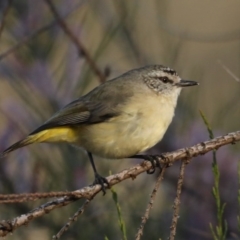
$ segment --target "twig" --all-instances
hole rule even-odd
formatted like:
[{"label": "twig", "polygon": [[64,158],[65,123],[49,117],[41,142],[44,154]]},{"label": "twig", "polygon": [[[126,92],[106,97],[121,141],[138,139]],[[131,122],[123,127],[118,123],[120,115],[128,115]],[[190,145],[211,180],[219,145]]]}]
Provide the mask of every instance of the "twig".
[{"label": "twig", "polygon": [[6,17],[9,10],[11,6],[13,0],[8,0],[8,4],[3,13],[3,14],[0,26],[0,36],[1,36],[4,26]]},{"label": "twig", "polygon": [[[95,185],[93,186],[88,186],[73,192],[71,192],[75,194],[72,196],[68,196],[56,199],[57,200],[50,201],[42,205],[28,213],[22,215],[11,220],[1,221],[0,224],[0,237],[5,236],[19,227],[27,224],[31,221],[46,214],[55,209],[61,207],[65,206],[79,199],[83,198],[90,199],[96,194],[101,191],[101,185]],[[240,131],[229,133],[229,134],[206,141],[188,148],[185,148],[174,151],[175,152],[165,153],[164,155],[158,156],[160,164],[165,164],[169,165],[180,159],[189,159],[198,155],[202,155],[210,151],[218,148],[224,145],[233,144],[240,140]],[[125,170],[124,170],[117,174],[107,177],[107,182],[108,180],[110,186],[114,185],[121,182],[126,179],[132,178],[133,179],[140,174],[152,168],[152,164],[148,161],[143,161],[142,163]]]},{"label": "twig", "polygon": [[[21,47],[26,44],[31,40],[39,35],[43,33],[55,25],[58,22],[55,20],[50,23],[36,30],[29,35],[25,37],[21,40],[18,42],[12,47],[6,51],[0,54],[0,61],[6,57],[10,54],[14,52]],[[64,16],[64,18],[71,14],[76,8],[75,6],[75,8]]]},{"label": "twig", "polygon": [[60,230],[54,237],[53,235],[53,239],[60,239],[60,238],[64,232],[66,232],[69,228],[71,224],[75,221],[77,221],[77,218],[84,213],[84,212],[86,208],[93,199],[96,196],[94,195],[91,199],[87,199],[84,203],[73,216],[69,220]]},{"label": "twig", "polygon": [[150,197],[150,200],[145,211],[145,213],[143,217],[142,218],[141,224],[139,228],[135,238],[136,240],[140,240],[142,235],[143,235],[143,231],[145,224],[147,221],[149,217],[150,211],[153,206],[156,196],[157,191],[161,182],[163,179],[163,178],[166,168],[165,164],[162,168],[160,173],[158,177],[153,190]]},{"label": "twig", "polygon": [[72,195],[74,198],[75,194],[74,192],[59,191],[61,192],[51,192],[37,193],[33,193],[15,194],[0,194],[0,203],[17,203],[31,201],[35,201],[41,199],[47,198],[62,197],[67,196],[71,197]]},{"label": "twig", "polygon": [[43,27],[38,29],[28,36],[24,37],[23,39],[16,43],[16,45],[15,45],[6,51],[0,54],[0,61],[6,57],[10,54],[14,52],[19,48],[27,43],[31,40],[36,37],[40,34],[44,32],[53,26],[56,22],[53,22]]},{"label": "twig", "polygon": [[79,53],[83,55],[91,68],[92,68],[93,72],[97,75],[100,81],[101,82],[105,82],[106,78],[104,74],[102,72],[97,66],[95,62],[92,58],[88,52],[85,47],[73,33],[65,22],[61,17],[58,12],[51,0],[46,0],[44,1],[48,4],[49,8],[60,26],[67,36],[68,36],[78,49]]},{"label": "twig", "polygon": [[240,82],[240,80],[227,66],[221,62],[221,60],[216,61],[221,65],[224,70],[232,77],[235,81]]},{"label": "twig", "polygon": [[183,159],[181,163],[179,178],[178,179],[177,188],[176,197],[174,201],[173,209],[174,209],[173,215],[172,222],[170,229],[170,235],[169,239],[172,240],[176,239],[175,238],[176,233],[176,229],[177,223],[179,216],[180,201],[180,197],[183,184],[184,174],[186,163]]}]

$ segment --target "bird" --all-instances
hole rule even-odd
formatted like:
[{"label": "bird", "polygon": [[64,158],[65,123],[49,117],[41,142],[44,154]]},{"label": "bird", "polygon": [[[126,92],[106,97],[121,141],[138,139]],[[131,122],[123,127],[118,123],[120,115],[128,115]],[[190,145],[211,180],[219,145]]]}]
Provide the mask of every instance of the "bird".
[{"label": "bird", "polygon": [[154,64],[131,70],[111,80],[105,82],[95,88],[85,95],[73,101],[58,111],[44,123],[21,140],[15,143],[0,153],[0,157],[4,157],[9,153],[17,149],[33,143],[52,142],[66,142],[72,145],[82,148],[86,150],[94,173],[94,180],[93,184],[100,184],[103,192],[105,195],[105,184],[109,187],[108,181],[98,173],[94,162],[93,155],[99,156],[108,159],[119,159],[135,157],[157,144],[163,137],[173,118],[178,98],[182,88],[198,85],[198,82],[181,79],[175,70],[165,66]]}]

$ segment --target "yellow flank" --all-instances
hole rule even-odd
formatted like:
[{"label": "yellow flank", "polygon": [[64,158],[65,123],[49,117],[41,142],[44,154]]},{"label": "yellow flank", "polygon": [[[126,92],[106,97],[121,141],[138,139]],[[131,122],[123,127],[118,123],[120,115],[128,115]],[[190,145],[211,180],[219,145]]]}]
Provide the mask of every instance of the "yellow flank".
[{"label": "yellow flank", "polygon": [[75,142],[78,136],[77,135],[78,132],[73,130],[75,129],[74,128],[66,127],[56,127],[58,128],[47,129],[33,135],[31,135],[27,138],[29,138],[29,143],[40,142],[68,142],[70,143]]}]

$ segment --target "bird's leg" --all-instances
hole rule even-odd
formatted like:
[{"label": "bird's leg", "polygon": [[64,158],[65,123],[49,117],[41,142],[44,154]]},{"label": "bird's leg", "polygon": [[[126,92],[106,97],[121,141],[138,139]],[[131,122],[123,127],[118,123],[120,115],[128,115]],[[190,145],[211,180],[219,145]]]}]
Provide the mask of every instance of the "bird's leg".
[{"label": "bird's leg", "polygon": [[157,166],[160,170],[161,172],[162,168],[158,160],[158,157],[149,155],[135,155],[133,156],[129,157],[132,158],[137,158],[146,160],[151,162],[152,168],[148,170],[147,169],[147,174],[153,174],[155,171]]},{"label": "bird's leg", "polygon": [[93,185],[98,184],[102,185],[101,186],[101,189],[103,193],[104,196],[106,193],[106,189],[104,185],[104,183],[106,183],[109,189],[110,187],[110,186],[107,180],[105,180],[107,179],[98,174],[97,170],[96,169],[92,155],[90,152],[87,152],[92,166],[94,173],[95,179],[93,183]]}]

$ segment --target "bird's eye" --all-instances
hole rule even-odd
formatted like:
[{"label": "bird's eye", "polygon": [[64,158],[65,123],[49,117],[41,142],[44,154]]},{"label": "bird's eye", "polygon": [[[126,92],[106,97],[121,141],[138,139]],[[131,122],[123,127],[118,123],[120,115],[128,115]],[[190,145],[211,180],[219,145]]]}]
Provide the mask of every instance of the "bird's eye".
[{"label": "bird's eye", "polygon": [[159,77],[159,81],[160,80],[164,83],[168,83],[170,80],[166,77]]},{"label": "bird's eye", "polygon": [[173,80],[170,79],[166,76],[156,76],[154,77],[164,83],[173,83]]}]

